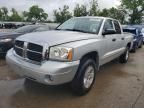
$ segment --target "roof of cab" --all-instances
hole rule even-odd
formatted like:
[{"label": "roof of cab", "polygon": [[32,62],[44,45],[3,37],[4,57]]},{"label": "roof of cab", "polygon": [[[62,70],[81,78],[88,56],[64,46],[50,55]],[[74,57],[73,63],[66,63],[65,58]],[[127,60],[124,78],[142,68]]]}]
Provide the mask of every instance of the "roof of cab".
[{"label": "roof of cab", "polygon": [[81,17],[73,17],[76,18],[97,18],[106,19],[117,20],[109,17],[105,17],[95,16],[83,16]]}]

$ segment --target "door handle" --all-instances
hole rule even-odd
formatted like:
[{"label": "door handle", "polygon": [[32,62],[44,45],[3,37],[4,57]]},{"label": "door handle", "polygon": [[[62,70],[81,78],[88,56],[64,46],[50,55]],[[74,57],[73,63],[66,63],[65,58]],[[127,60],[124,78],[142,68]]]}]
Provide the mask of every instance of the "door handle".
[{"label": "door handle", "polygon": [[124,36],[122,39],[121,37],[121,40],[125,40]]},{"label": "door handle", "polygon": [[112,38],[112,41],[116,41],[115,37],[113,40]]}]

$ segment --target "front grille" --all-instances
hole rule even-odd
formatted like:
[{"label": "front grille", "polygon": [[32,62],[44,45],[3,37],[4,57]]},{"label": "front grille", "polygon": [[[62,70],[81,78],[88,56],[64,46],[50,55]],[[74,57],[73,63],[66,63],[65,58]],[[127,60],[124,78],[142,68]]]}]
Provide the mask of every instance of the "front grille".
[{"label": "front grille", "polygon": [[28,49],[31,50],[39,52],[42,52],[43,48],[42,46],[36,44],[30,43],[28,45]]},{"label": "front grille", "polygon": [[34,61],[41,62],[42,58],[42,54],[33,52],[31,51],[27,51],[27,58]]},{"label": "front grille", "polygon": [[15,42],[14,49],[16,54],[25,59],[28,60],[36,62],[42,62],[43,58],[43,46],[32,43],[30,43],[22,41],[16,40]]},{"label": "front grille", "polygon": [[21,56],[22,58],[23,54],[23,49],[17,48],[19,47],[14,47],[14,49],[17,55]]},{"label": "front grille", "polygon": [[24,42],[22,41],[17,40],[16,42],[15,40],[15,45],[19,47],[23,48],[24,44]]}]

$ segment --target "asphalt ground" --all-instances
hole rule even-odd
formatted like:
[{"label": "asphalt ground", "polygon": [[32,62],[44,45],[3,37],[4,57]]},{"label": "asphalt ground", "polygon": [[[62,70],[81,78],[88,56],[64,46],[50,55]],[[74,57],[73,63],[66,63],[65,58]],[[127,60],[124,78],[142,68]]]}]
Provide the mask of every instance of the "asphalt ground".
[{"label": "asphalt ground", "polygon": [[100,68],[100,70],[97,74],[95,83],[92,89],[87,95],[83,96],[77,96],[72,93],[70,88],[66,85],[56,86],[49,86],[37,83],[31,83],[27,81],[26,82],[24,78],[21,78],[15,74],[12,70],[10,70],[5,61],[5,59],[0,59],[0,108],[144,108],[144,48],[140,49],[138,49],[136,53],[131,53],[130,56],[129,60],[127,64],[121,64],[116,60],[106,64]]}]

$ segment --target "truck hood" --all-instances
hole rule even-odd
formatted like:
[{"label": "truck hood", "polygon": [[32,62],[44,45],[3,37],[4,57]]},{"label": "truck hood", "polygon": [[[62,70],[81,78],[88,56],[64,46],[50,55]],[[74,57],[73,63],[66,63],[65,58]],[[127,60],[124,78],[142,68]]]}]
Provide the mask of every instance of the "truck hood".
[{"label": "truck hood", "polygon": [[30,42],[42,45],[44,44],[48,44],[50,46],[61,44],[72,42],[77,41],[89,39],[93,39],[99,37],[95,34],[83,33],[79,32],[67,31],[61,31],[56,30],[52,31],[41,32],[26,34],[21,36],[17,38],[17,40],[21,40],[23,41]]}]

